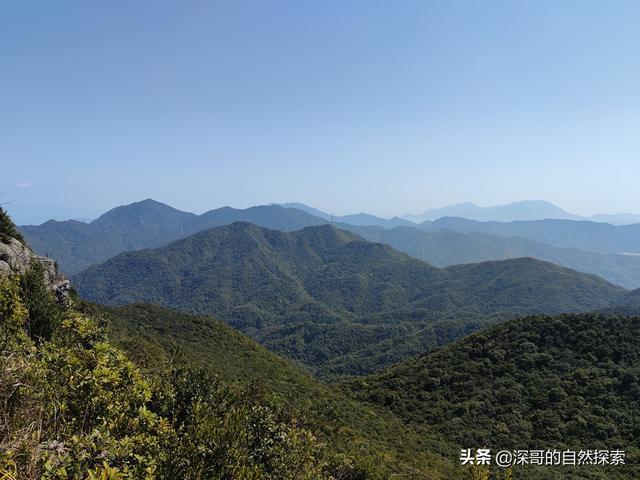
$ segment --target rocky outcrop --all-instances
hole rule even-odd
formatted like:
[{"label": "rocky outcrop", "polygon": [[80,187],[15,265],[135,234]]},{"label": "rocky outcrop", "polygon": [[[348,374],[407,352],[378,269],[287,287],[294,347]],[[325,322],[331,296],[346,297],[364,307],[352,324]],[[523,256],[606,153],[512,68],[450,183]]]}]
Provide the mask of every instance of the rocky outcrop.
[{"label": "rocky outcrop", "polygon": [[52,259],[34,254],[30,249],[14,238],[11,238],[5,242],[0,241],[0,276],[4,275],[23,274],[34,264],[41,264],[45,282],[51,291],[60,299],[65,296],[70,287],[68,280],[58,274],[57,267],[55,263]]},{"label": "rocky outcrop", "polygon": [[57,279],[57,273],[54,261],[48,258],[35,255],[32,251],[17,240],[12,238],[6,243],[0,243],[0,272],[7,275],[14,274],[23,274],[35,263],[42,265],[46,283],[51,286]]}]

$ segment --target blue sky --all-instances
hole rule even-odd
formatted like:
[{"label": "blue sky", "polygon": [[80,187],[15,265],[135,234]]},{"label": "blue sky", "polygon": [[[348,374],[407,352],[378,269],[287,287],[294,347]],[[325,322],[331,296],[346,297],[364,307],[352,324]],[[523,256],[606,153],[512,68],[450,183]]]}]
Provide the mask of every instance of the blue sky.
[{"label": "blue sky", "polygon": [[23,0],[0,5],[0,193],[18,223],[36,223],[49,218],[92,217],[113,206],[151,197],[195,213],[224,205],[240,207],[273,202],[300,201],[337,214],[366,211],[389,216],[465,201],[488,205],[527,199],[546,199],[578,214],[640,210],[638,183],[640,174],[640,1],[373,1],[112,1],[108,2]]}]

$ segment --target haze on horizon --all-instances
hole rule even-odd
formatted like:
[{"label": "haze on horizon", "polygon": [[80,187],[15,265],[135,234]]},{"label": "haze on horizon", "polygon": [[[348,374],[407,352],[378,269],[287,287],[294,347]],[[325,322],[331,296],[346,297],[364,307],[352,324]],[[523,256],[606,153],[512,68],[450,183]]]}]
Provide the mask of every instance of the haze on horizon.
[{"label": "haze on horizon", "polygon": [[153,1],[93,3],[75,1],[61,3],[19,2],[3,5],[0,17],[0,156],[2,163],[0,191],[17,223],[39,223],[49,218],[92,218],[113,207],[151,197],[181,209],[198,213],[227,204],[239,208],[275,202],[302,202],[338,215],[364,211],[388,217],[464,202],[487,206],[541,198],[579,215],[640,211],[637,183],[640,172],[640,32],[636,27],[640,3],[631,1],[477,1],[339,2],[183,2]]}]

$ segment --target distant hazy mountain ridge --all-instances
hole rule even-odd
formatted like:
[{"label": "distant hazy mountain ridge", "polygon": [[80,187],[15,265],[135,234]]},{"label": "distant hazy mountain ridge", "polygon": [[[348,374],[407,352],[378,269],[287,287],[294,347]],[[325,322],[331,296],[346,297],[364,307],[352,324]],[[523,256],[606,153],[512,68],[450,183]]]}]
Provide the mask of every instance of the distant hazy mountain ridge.
[{"label": "distant hazy mountain ridge", "polygon": [[543,220],[548,219],[579,220],[586,220],[609,223],[617,225],[640,223],[640,215],[626,213],[616,214],[602,214],[589,217],[584,217],[570,213],[547,201],[521,201],[505,205],[486,207],[481,207],[471,203],[463,203],[429,210],[417,215],[407,214],[402,217],[417,223],[423,222],[428,220],[433,221],[443,217],[457,217],[479,221],[493,221],[502,222]]},{"label": "distant hazy mountain ridge", "polygon": [[403,218],[395,217],[388,219],[383,218],[363,212],[358,214],[354,214],[341,216],[337,216],[323,212],[315,208],[299,203],[284,203],[279,206],[287,208],[301,210],[316,216],[335,223],[340,223],[358,226],[378,226],[386,228],[392,228],[400,226],[410,226],[415,227],[416,223]]},{"label": "distant hazy mountain ridge", "polygon": [[573,248],[605,254],[640,253],[640,224],[626,225],[617,226],[609,224],[586,221],[559,220],[554,219],[531,221],[497,222],[480,222],[463,218],[445,217],[432,222],[427,221],[419,225],[424,231],[436,231],[446,229],[467,233],[479,232],[504,237],[520,237],[560,248]]},{"label": "distant hazy mountain ridge", "polygon": [[524,236],[504,236],[472,231],[474,228],[464,228],[463,232],[455,230],[456,226],[452,224],[445,224],[451,228],[440,228],[440,221],[423,224],[424,230],[407,227],[399,227],[387,229],[381,227],[365,226],[360,227],[343,224],[337,226],[352,231],[370,241],[386,243],[403,252],[439,267],[443,267],[458,264],[526,257],[531,257],[554,263],[583,272],[595,274],[611,282],[626,288],[640,288],[640,255],[629,255],[609,253],[601,253],[564,246],[555,246],[525,238],[526,232],[519,232]]}]

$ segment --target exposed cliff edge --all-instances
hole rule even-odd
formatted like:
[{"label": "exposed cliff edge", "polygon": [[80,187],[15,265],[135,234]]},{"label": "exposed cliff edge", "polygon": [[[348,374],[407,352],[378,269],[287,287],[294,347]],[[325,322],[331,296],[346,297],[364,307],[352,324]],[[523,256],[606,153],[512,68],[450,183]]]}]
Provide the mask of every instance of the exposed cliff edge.
[{"label": "exposed cliff edge", "polygon": [[43,256],[37,255],[23,242],[21,237],[15,229],[15,227],[6,213],[0,207],[0,276],[19,275],[25,274],[29,269],[36,265],[40,265],[42,270],[45,282],[48,288],[55,293],[58,298],[65,297],[70,287],[69,281],[60,274],[54,260]]}]

